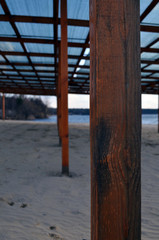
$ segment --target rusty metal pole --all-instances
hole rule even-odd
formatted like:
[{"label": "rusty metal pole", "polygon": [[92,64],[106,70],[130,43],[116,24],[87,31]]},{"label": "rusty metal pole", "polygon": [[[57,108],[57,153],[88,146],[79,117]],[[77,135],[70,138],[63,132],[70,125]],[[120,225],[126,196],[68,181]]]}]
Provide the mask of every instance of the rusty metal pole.
[{"label": "rusty metal pole", "polygon": [[140,25],[139,0],[122,0],[118,1],[114,0],[90,0],[90,89],[91,127],[91,240],[141,240],[141,175],[140,170],[141,120],[140,59]]},{"label": "rusty metal pole", "polygon": [[68,61],[67,44],[68,46],[67,39],[67,0],[61,0],[61,46],[60,53],[61,71],[61,127],[62,147],[62,173],[68,175],[69,173],[69,148],[68,129]]},{"label": "rusty metal pole", "polygon": [[3,120],[5,120],[5,94],[3,92],[3,95],[2,100],[3,98],[2,102],[3,100],[2,106],[3,104],[3,111],[2,109],[3,115]]}]

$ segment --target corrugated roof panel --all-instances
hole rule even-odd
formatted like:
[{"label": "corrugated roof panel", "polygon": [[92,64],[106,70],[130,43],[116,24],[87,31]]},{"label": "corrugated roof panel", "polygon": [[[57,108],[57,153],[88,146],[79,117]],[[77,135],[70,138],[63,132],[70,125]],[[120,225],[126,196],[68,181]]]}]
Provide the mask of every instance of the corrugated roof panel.
[{"label": "corrugated roof panel", "polygon": [[18,56],[10,55],[6,55],[7,59],[11,62],[21,62],[28,63],[28,60],[26,56]]},{"label": "corrugated roof panel", "polygon": [[[7,82],[11,82],[11,80],[7,79]],[[1,80],[1,82],[6,82],[6,80]]]},{"label": "corrugated roof panel", "polygon": [[5,60],[0,54],[0,62],[5,62]]},{"label": "corrugated roof panel", "polygon": [[38,83],[39,84],[41,82],[37,81],[28,81],[28,83]]},{"label": "corrugated roof panel", "polygon": [[141,72],[141,76],[144,77],[145,77],[151,74],[151,72]]},{"label": "corrugated roof panel", "polygon": [[146,23],[151,23],[151,25],[155,24],[159,24],[159,2],[150,13],[144,18],[143,22]]},{"label": "corrugated roof panel", "polygon": [[0,6],[0,14],[5,14],[2,8],[1,3]]},{"label": "corrugated roof panel", "polygon": [[87,38],[89,31],[89,27],[85,27],[73,26],[68,26],[68,40],[71,42],[75,42],[79,40],[81,40],[85,41],[86,37]]},{"label": "corrugated roof panel", "polygon": [[68,59],[68,64],[72,64],[76,65],[78,60],[76,59]]},{"label": "corrugated roof panel", "polygon": [[84,65],[89,66],[90,66],[90,60],[85,60]]},{"label": "corrugated roof panel", "polygon": [[[67,12],[68,18],[76,19],[89,20],[89,0],[67,0]],[[61,16],[60,12],[60,8],[61,4],[59,0],[59,10],[58,14],[59,18]]]},{"label": "corrugated roof panel", "polygon": [[140,0],[140,14],[142,14],[152,1],[153,0]]},{"label": "corrugated roof panel", "polygon": [[72,67],[68,67],[68,72],[73,72],[74,70],[74,68]]},{"label": "corrugated roof panel", "polygon": [[53,67],[47,67],[43,66],[45,67],[41,66],[36,66],[35,69],[37,70],[50,71],[54,71],[56,69]]},{"label": "corrugated roof panel", "polygon": [[90,56],[90,48],[86,48],[84,54],[84,56]]},{"label": "corrugated roof panel", "polygon": [[49,24],[45,24],[31,23],[23,23],[17,22],[16,25],[19,31],[20,35],[30,38],[34,37],[35,38],[53,38],[53,25]]},{"label": "corrugated roof panel", "polygon": [[78,79],[73,79],[73,81],[74,83],[79,82],[84,83],[85,81],[85,79],[80,79],[76,78]]},{"label": "corrugated roof panel", "polygon": [[40,82],[38,81],[29,81],[27,82],[31,84],[32,83],[36,83],[40,84]]},{"label": "corrugated roof panel", "polygon": [[31,79],[38,80],[38,78],[33,76],[34,77],[29,76],[25,76],[27,77],[24,77],[24,79]]},{"label": "corrugated roof panel", "polygon": [[143,52],[141,55],[141,59],[144,60],[156,60],[159,56],[157,53],[149,53]]},{"label": "corrugated roof panel", "polygon": [[151,46],[151,48],[159,48],[159,40],[158,42]]},{"label": "corrugated roof panel", "polygon": [[80,68],[78,72],[79,73],[89,73],[90,71],[90,69],[85,69],[81,68],[83,69]]},{"label": "corrugated roof panel", "polygon": [[15,33],[10,23],[9,22],[5,22],[1,21],[0,24],[0,35],[3,36],[1,35],[6,36],[10,36],[15,37]]},{"label": "corrugated roof panel", "polygon": [[53,17],[53,0],[6,0],[6,2],[12,15],[19,15],[34,16],[38,16]]},{"label": "corrugated roof panel", "polygon": [[3,72],[0,72],[0,79],[7,78],[7,76],[3,75]]},{"label": "corrugated roof panel", "polygon": [[[153,79],[149,79],[145,78],[147,79],[142,78],[141,83],[144,81],[151,81],[149,82],[153,81],[151,82],[157,81]],[[147,83],[146,82],[146,84],[147,84]]]},{"label": "corrugated roof panel", "polygon": [[48,57],[30,57],[32,62],[35,63],[46,63],[47,64],[48,63],[53,64],[54,62],[54,58]]},{"label": "corrugated roof panel", "polygon": [[68,0],[67,2],[67,6],[68,18],[74,19],[78,19],[89,20],[89,0]]},{"label": "corrugated roof panel", "polygon": [[28,52],[32,52],[47,53],[54,53],[54,45],[50,44],[45,44],[29,43],[25,43],[26,48]]},{"label": "corrugated roof panel", "polygon": [[12,66],[8,65],[0,65],[0,69],[13,69]]},{"label": "corrugated roof panel", "polygon": [[141,45],[140,43],[141,47],[145,47],[153,41],[159,37],[159,34],[157,33],[144,32],[140,32],[140,39]]},{"label": "corrugated roof panel", "polygon": [[34,69],[30,66],[15,66],[16,69],[19,70],[23,69],[27,70],[31,70]]},{"label": "corrugated roof panel", "polygon": [[71,55],[75,55],[79,56],[81,53],[82,52],[82,48],[68,47],[68,54]]},{"label": "corrugated roof panel", "polygon": [[159,73],[155,73],[151,76],[155,77],[159,77]]},{"label": "corrugated roof panel", "polygon": [[[88,35],[89,31],[89,27],[72,26],[71,26],[68,26],[67,28],[68,42],[75,42],[84,43]],[[61,27],[62,26],[58,25],[58,38],[60,41],[61,37]]]},{"label": "corrugated roof panel", "polygon": [[52,78],[42,77],[44,78],[40,77],[40,80],[44,80],[45,82],[45,80],[54,81],[54,78]]},{"label": "corrugated roof panel", "polygon": [[159,64],[151,64],[151,65],[145,68],[147,70],[159,70]]},{"label": "corrugated roof panel", "polygon": [[18,75],[18,73],[14,71],[3,71],[4,74],[11,75]]},{"label": "corrugated roof panel", "polygon": [[19,73],[21,73],[21,75],[28,75],[35,76],[35,72],[27,72],[23,71]]},{"label": "corrugated roof panel", "polygon": [[147,64],[140,64],[141,68],[145,67]]},{"label": "corrugated roof panel", "polygon": [[[17,76],[16,75],[16,79],[22,79],[22,77],[21,76]],[[14,79],[15,77],[15,76],[9,76],[10,79]]]},{"label": "corrugated roof panel", "polygon": [[23,52],[23,48],[22,48],[20,43],[16,42],[0,42],[0,50],[3,51],[12,51],[19,52]]},{"label": "corrugated roof panel", "polygon": [[38,75],[41,76],[50,76],[54,77],[56,75],[54,73],[50,73],[42,72],[38,72]]},{"label": "corrugated roof panel", "polygon": [[51,82],[47,80],[45,80],[41,82],[43,83],[41,84],[46,84],[53,85],[56,83],[52,82]]},{"label": "corrugated roof panel", "polygon": [[88,77],[87,73],[86,75],[82,75],[75,73],[77,74],[73,74],[77,76],[77,79],[79,77],[84,78],[88,78]]}]

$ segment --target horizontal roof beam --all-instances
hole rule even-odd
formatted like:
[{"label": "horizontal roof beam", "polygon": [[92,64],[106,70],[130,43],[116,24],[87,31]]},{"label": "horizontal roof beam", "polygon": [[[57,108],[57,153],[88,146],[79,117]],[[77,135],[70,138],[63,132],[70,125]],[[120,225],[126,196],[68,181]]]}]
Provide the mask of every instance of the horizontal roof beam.
[{"label": "horizontal roof beam", "polygon": [[31,89],[27,88],[24,89],[20,88],[15,88],[5,87],[1,87],[1,92],[4,93],[19,94],[35,95],[48,95],[46,96],[56,95],[56,91],[52,89],[35,89],[29,88]]},{"label": "horizontal roof beam", "polygon": [[[0,21],[18,22],[29,23],[36,23],[51,24],[55,24],[55,19],[50,17],[44,17],[30,16],[12,15],[0,15]],[[74,26],[89,27],[89,20],[72,19],[68,19],[67,21],[67,25]],[[157,26],[141,24],[140,30],[142,31],[153,32],[159,32],[159,27]],[[59,25],[61,20],[59,17],[58,19],[58,23]]]},{"label": "horizontal roof beam", "polygon": [[[51,17],[45,17],[29,16],[13,15],[0,15],[0,21],[18,22],[29,23],[50,24],[55,24],[55,19]],[[89,22],[88,20],[72,19],[67,19],[67,25],[74,26],[90,27],[89,26]],[[58,18],[58,24],[60,24],[61,20],[62,19]]]},{"label": "horizontal roof beam", "polygon": [[148,72],[155,73],[159,73],[159,70],[155,70],[147,69],[143,69],[142,68],[141,73],[143,72],[147,72],[150,73]]},{"label": "horizontal roof beam", "polygon": [[141,63],[144,64],[150,64],[148,65],[155,64],[159,64],[159,60],[153,60],[155,61],[149,60],[141,60]]},{"label": "horizontal roof beam", "polygon": [[[8,42],[12,42],[29,43],[33,43],[50,44],[55,44],[55,41],[50,39],[44,39],[40,38],[42,39],[32,38],[26,38],[10,37],[0,37],[0,41]],[[72,47],[89,48],[90,46],[90,44],[88,43],[71,42],[68,42],[68,47]],[[143,50],[144,49],[144,51],[155,51],[153,50],[148,50],[151,48],[145,48],[141,48],[141,52],[143,52]],[[58,41],[58,45],[60,42],[61,41]],[[158,49],[154,50],[157,51],[157,50]],[[158,29],[159,31],[159,26]],[[14,56],[14,51],[13,54]]]},{"label": "horizontal roof beam", "polygon": [[[43,57],[55,57],[55,54],[51,53],[46,53],[34,52],[30,52],[24,53],[26,52],[9,51],[0,51],[0,54],[3,55],[10,55],[14,56],[12,55],[19,56],[28,56],[26,55],[30,56]],[[73,59],[78,59],[81,57],[77,55],[68,55],[68,58]],[[82,59],[88,60],[91,58],[88,56],[83,56]]]},{"label": "horizontal roof beam", "polygon": [[140,25],[140,31],[147,32],[154,32],[159,33],[159,26],[149,25]]},{"label": "horizontal roof beam", "polygon": [[[11,42],[29,43],[33,43],[48,44],[55,44],[55,41],[51,39],[35,38],[27,38],[11,37],[0,37],[0,41]],[[72,47],[89,48],[89,43],[82,43],[72,42],[68,42],[68,47]],[[58,44],[60,44],[60,41],[58,41]]]}]

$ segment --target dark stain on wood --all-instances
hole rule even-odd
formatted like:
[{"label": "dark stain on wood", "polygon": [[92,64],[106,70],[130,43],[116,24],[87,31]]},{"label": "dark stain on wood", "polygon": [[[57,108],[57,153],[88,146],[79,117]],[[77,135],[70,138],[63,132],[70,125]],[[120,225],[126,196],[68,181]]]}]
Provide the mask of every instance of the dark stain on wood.
[{"label": "dark stain on wood", "polygon": [[99,162],[96,169],[96,175],[98,187],[98,191],[101,200],[101,196],[102,198],[104,194],[105,195],[108,191],[109,192],[110,187],[111,183],[111,173],[109,169],[107,161],[103,162],[99,163],[101,162]]},{"label": "dark stain on wood", "polygon": [[96,129],[96,137],[97,135],[96,142],[97,151],[96,158],[96,173],[98,188],[98,190],[102,195],[109,191],[109,187],[111,182],[111,172],[110,172],[107,160],[107,155],[109,151],[109,145],[111,137],[111,129],[108,123],[107,125],[102,117]]}]

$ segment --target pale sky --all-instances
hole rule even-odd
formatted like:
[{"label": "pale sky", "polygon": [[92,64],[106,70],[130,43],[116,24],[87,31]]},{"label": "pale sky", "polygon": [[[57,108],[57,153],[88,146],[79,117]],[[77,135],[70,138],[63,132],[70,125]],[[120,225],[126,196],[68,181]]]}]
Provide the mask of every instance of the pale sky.
[{"label": "pale sky", "polygon": [[[69,94],[68,102],[69,104],[69,108],[89,108],[89,95],[85,95]],[[158,107],[158,95],[144,94],[142,94],[142,108],[148,108],[157,109]],[[57,108],[56,107],[56,97],[42,97],[43,101],[48,105],[51,107]]]}]

